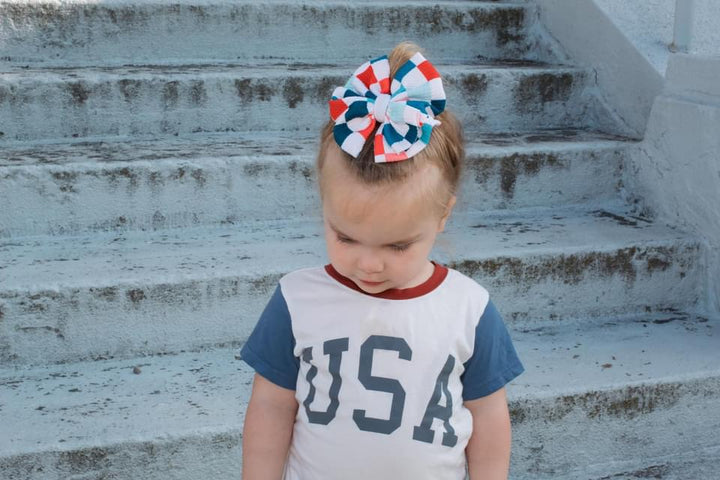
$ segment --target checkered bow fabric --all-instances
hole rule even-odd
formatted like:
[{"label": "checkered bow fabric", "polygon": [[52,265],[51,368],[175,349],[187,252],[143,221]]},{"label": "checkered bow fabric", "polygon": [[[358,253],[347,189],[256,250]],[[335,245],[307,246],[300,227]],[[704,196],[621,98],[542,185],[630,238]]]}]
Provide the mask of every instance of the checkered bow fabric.
[{"label": "checkered bow fabric", "polygon": [[336,122],[333,131],[335,140],[341,149],[356,158],[379,121],[380,125],[374,139],[375,163],[393,162],[407,159],[417,154],[428,144],[433,127],[442,123],[434,118],[445,109],[446,98],[439,73],[421,53],[417,53],[401,67],[391,81],[389,77],[389,63],[386,55],[365,63],[355,71],[345,86],[336,88],[329,103],[331,118]]}]

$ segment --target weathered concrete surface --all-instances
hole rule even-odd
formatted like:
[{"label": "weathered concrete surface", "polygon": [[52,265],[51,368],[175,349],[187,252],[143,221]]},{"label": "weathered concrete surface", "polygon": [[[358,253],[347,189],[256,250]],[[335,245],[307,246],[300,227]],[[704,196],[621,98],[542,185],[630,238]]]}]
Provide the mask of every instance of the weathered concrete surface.
[{"label": "weathered concrete surface", "polygon": [[[706,478],[713,478],[717,474],[720,463],[720,447],[709,447],[705,448],[699,447],[683,453],[657,458],[642,458],[632,461],[616,462],[611,469],[609,465],[603,469],[605,473],[590,480],[634,480],[643,479],[680,480]],[[557,476],[553,478],[563,478]]]},{"label": "weathered concrete surface", "polygon": [[720,16],[720,4],[713,0],[694,0],[695,5],[694,10],[692,30],[692,36],[688,53],[699,56],[717,56],[720,52],[720,32],[717,21]]},{"label": "weathered concrete surface", "polygon": [[638,138],[642,138],[654,98],[662,89],[662,77],[649,62],[621,32],[610,17],[596,4],[596,0],[544,0],[538,3],[541,13],[541,21],[551,36],[555,38],[566,52],[571,63],[585,66],[593,69],[601,95],[616,115],[617,123],[626,125],[629,132]]},{"label": "weathered concrete surface", "polygon": [[196,478],[238,478],[241,467],[241,433],[252,373],[245,364],[235,359],[231,350],[220,350],[215,352],[191,353],[175,356],[156,356],[125,361],[72,364],[59,368],[42,367],[31,371],[5,370],[0,375],[0,411],[3,416],[3,434],[0,438],[0,471],[4,480],[67,478],[187,479]]},{"label": "weathered concrete surface", "polygon": [[707,282],[703,290],[703,307],[711,312],[720,312],[720,200],[720,88],[717,80],[720,76],[720,59],[675,55],[670,59],[665,92],[655,100],[645,139],[634,152],[632,165],[627,180],[631,190],[639,197],[644,199],[644,204],[664,221],[670,222],[697,234],[707,242],[707,255],[704,260],[707,266]]},{"label": "weathered concrete surface", "polygon": [[347,46],[374,45],[384,54],[401,40],[413,40],[425,45],[433,57],[457,62],[476,57],[546,60],[551,56],[541,46],[529,27],[537,20],[530,7],[492,2],[455,1],[423,2],[365,1],[361,3],[332,1],[178,1],[156,0],[139,2],[119,1],[88,2],[80,0],[36,2],[4,0],[0,4],[0,38],[3,60],[21,65],[45,64],[66,66],[142,64],[177,64],[249,61],[255,62],[294,61],[299,58],[309,62],[331,63],[348,61],[359,64],[372,54],[365,49],[354,50]]},{"label": "weathered concrete surface", "polygon": [[[511,332],[527,371],[508,387],[514,430],[512,478],[635,478],[615,475],[635,471],[670,473],[679,461],[698,460],[695,471],[710,468],[718,458],[716,430],[720,427],[720,411],[714,407],[720,398],[718,323],[681,315],[673,320],[650,316],[597,325],[541,325],[537,330]],[[58,478],[178,479],[205,478],[209,473],[219,479],[238,478],[240,434],[252,373],[248,367],[234,357],[235,349],[217,349],[179,354],[29,368],[0,369],[0,409],[7,434],[0,436],[0,466],[7,480]],[[694,454],[696,442],[704,442],[706,457],[699,460]]]},{"label": "weathered concrete surface", "polygon": [[[565,51],[574,64],[586,66],[594,70],[602,96],[622,120],[639,139],[643,136],[655,97],[662,92],[665,74],[671,54],[669,47],[673,40],[676,0],[646,0],[642,2],[631,2],[624,0],[545,0],[539,3],[541,23],[561,46],[556,51]],[[688,53],[699,56],[717,56],[720,51],[720,30],[716,22],[720,15],[720,4],[715,0],[693,0],[694,7],[691,22],[692,36]]]},{"label": "weathered concrete surface", "polygon": [[[316,135],[287,137],[269,134],[224,134],[148,141],[130,140],[7,148],[0,155],[0,204],[7,206],[0,211],[0,238],[34,235],[68,235],[96,231],[152,230],[203,225],[237,224],[249,220],[277,220],[300,217],[318,217],[320,213],[314,170],[317,141]],[[609,136],[579,131],[543,131],[528,135],[470,135],[467,149],[466,168],[457,212],[577,204],[598,205],[616,199],[621,188],[625,152],[631,143]]]},{"label": "weathered concrete surface", "polygon": [[[616,192],[637,192],[624,176],[624,147],[609,145],[617,139],[583,135],[538,149],[525,131],[556,126],[624,131],[623,121],[639,136],[658,85],[601,11],[588,9],[585,0],[526,2],[510,6],[497,2],[372,1],[348,2],[112,1],[0,1],[3,98],[0,105],[2,172],[12,172],[13,207],[36,217],[29,223],[13,212],[15,230],[0,245],[0,471],[15,478],[237,478],[240,432],[251,373],[231,357],[246,337],[282,272],[325,262],[319,225],[302,216],[312,202],[310,157],[291,144],[301,130],[287,131],[283,117],[324,122],[319,91],[342,83],[360,61],[388,51],[399,39],[414,39],[428,48],[428,56],[449,64],[451,102],[475,130],[512,132],[484,137],[471,154],[464,201],[433,256],[462,270],[486,285],[512,328],[528,372],[509,390],[516,429],[513,468],[519,478],[684,478],[710,478],[719,456],[717,319],[694,312],[713,270],[703,263],[716,248],[711,242],[669,228],[611,200]],[[227,153],[239,139],[217,145],[199,130],[257,130],[259,117],[282,141],[243,144],[240,153]],[[260,192],[273,186],[279,206],[297,204],[281,222],[240,203],[240,199],[211,192]],[[542,5],[556,8],[551,24],[572,55],[554,55],[561,49],[536,20]],[[156,137],[176,134],[193,133],[198,145],[179,147],[185,139],[153,145]],[[21,199],[45,198],[53,214],[35,215]],[[171,231],[97,233],[96,229],[161,228],[196,225]],[[173,198],[199,201],[195,209],[166,210]],[[19,234],[46,232],[64,224],[66,237],[27,237]],[[249,27],[227,20],[244,12],[258,21]],[[85,202],[97,215],[73,217]],[[616,116],[607,113],[603,97],[617,105]],[[598,61],[569,68],[570,58]],[[57,138],[75,145],[49,146]],[[585,211],[563,206],[578,201]],[[335,38],[347,38],[354,52]],[[71,235],[88,227],[92,234]]]},{"label": "weathered concrete surface", "polygon": [[[255,222],[226,227],[101,234],[82,236],[17,238],[0,244],[0,364],[41,364],[93,358],[128,357],[151,352],[172,352],[209,346],[237,344],[244,341],[281,275],[298,268],[326,263],[321,224],[300,220],[292,222]],[[657,311],[683,311],[695,305],[701,280],[700,247],[692,238],[645,220],[601,210],[588,213],[554,208],[527,216],[482,216],[476,213],[454,216],[432,257],[471,276],[487,287],[504,315],[513,323],[530,325],[545,319],[583,318],[590,322],[605,316]]]},{"label": "weathered concrete surface", "polygon": [[[718,321],[679,316],[625,320],[595,325],[563,325],[547,326],[513,336],[525,361],[526,373],[518,378],[510,388],[514,441],[512,478],[531,479],[711,478],[691,475],[693,471],[717,472],[720,459],[720,438],[716,435],[720,424],[720,410],[716,408],[720,400],[720,331]],[[684,474],[677,470],[683,463],[696,462],[695,467]],[[656,379],[656,374],[664,378],[660,383]],[[707,457],[701,456],[703,449],[707,449]]]},{"label": "weathered concrete surface", "polygon": [[[645,0],[641,2],[630,2],[623,0],[593,0],[604,11],[622,33],[653,66],[660,75],[664,77],[671,52],[669,47],[673,41],[676,0]],[[692,34],[688,52],[693,55],[711,56],[720,53],[720,31],[716,22],[720,15],[720,4],[715,0],[692,0],[693,10],[690,25]]]},{"label": "weathered concrete surface", "polygon": [[[356,65],[346,67],[234,65],[230,66],[160,67],[66,70],[28,70],[0,75],[0,144],[4,142],[117,135],[168,135],[204,132],[248,131],[270,131],[301,132],[319,130],[328,117],[327,104],[334,88],[345,84]],[[598,101],[593,83],[583,71],[575,68],[528,65],[466,65],[437,65],[453,109],[468,130],[498,132],[589,126],[614,133],[614,126]]]},{"label": "weathered concrete surface", "polygon": [[616,201],[622,188],[622,176],[625,160],[625,150],[633,144],[626,139],[600,134],[571,130],[559,131],[544,131],[533,134],[486,137],[472,135],[468,144],[464,178],[461,184],[456,212],[464,212],[566,205],[590,204],[596,207]]},{"label": "weathered concrete surface", "polygon": [[[598,7],[612,22],[622,34],[633,46],[653,67],[660,76],[664,77],[670,52],[669,47],[673,40],[674,19],[676,0],[645,0],[641,2],[631,2],[620,0],[593,0]],[[693,0],[696,4],[697,0]]]}]

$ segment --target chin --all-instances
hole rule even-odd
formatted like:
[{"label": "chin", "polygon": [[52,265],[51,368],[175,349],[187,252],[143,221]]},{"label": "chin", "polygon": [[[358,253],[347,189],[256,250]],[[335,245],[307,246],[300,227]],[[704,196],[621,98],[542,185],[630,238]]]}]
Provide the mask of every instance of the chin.
[{"label": "chin", "polygon": [[386,282],[376,285],[369,285],[365,283],[358,280],[358,281],[354,282],[364,291],[368,293],[380,293],[389,289],[393,287]]}]

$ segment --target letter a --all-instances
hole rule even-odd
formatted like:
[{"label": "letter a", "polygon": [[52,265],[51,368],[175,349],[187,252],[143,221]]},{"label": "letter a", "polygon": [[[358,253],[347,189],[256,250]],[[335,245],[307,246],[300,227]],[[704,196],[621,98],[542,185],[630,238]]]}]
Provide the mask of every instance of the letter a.
[{"label": "letter a", "polygon": [[[452,396],[449,390],[448,385],[450,375],[454,367],[455,359],[452,355],[449,355],[443,368],[438,376],[434,390],[421,423],[419,426],[414,427],[413,439],[419,441],[428,443],[432,443],[434,438],[434,432],[431,428],[434,417],[443,421],[445,430],[442,441],[442,445],[452,447],[457,444],[458,438],[455,434],[454,430],[449,421],[451,417],[453,404]],[[443,392],[446,399],[445,407],[439,404]]]}]

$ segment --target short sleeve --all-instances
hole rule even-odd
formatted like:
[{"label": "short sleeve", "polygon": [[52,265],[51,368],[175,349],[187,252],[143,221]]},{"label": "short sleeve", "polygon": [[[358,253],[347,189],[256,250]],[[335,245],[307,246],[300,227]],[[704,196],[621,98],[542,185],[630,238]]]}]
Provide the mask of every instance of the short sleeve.
[{"label": "short sleeve", "polygon": [[278,286],[259,319],[252,333],[240,352],[242,360],[251,366],[259,374],[273,383],[287,389],[295,390],[299,364],[299,359],[294,354],[295,341],[292,331],[291,319],[286,301],[279,286]]},{"label": "short sleeve", "polygon": [[475,340],[473,353],[470,359],[464,364],[465,370],[461,377],[463,385],[463,400],[471,400],[486,396],[498,390],[523,372],[524,368],[518,357],[508,331],[499,312],[490,300],[475,329]]}]

